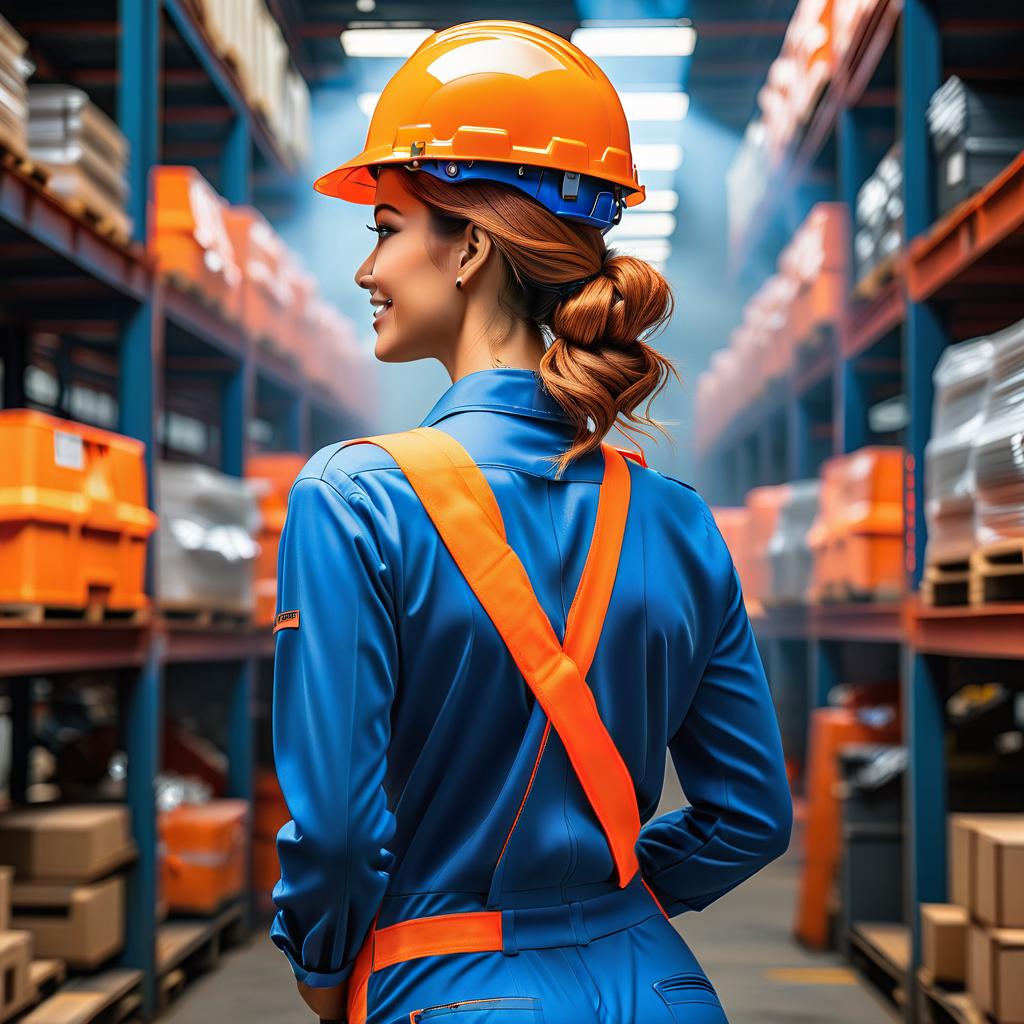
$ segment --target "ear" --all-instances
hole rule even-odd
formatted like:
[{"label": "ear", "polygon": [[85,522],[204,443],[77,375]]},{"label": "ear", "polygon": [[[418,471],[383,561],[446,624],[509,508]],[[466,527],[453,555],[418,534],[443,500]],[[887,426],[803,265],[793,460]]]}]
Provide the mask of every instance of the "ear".
[{"label": "ear", "polygon": [[457,267],[457,273],[463,282],[463,288],[471,280],[474,275],[482,270],[492,252],[493,244],[488,233],[471,222],[466,228],[459,250],[459,257]]}]

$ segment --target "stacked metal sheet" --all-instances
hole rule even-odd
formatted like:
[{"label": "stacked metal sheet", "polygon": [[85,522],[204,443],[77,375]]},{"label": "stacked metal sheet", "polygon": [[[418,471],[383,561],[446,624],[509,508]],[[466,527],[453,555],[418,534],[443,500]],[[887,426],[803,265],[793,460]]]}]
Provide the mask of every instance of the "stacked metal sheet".
[{"label": "stacked metal sheet", "polygon": [[26,42],[0,14],[0,147],[11,151],[20,156],[24,156],[27,148],[26,123],[28,110],[26,78],[30,72],[31,66],[24,56],[27,46]]},{"label": "stacked metal sheet", "polygon": [[926,517],[928,530],[926,564],[935,564],[967,561],[974,544],[974,519],[975,487],[970,465],[972,445],[982,423],[993,360],[993,342],[986,337],[951,346],[944,351],[933,374],[935,393],[932,422],[932,433],[925,452]]},{"label": "stacked metal sheet", "polygon": [[1021,103],[1019,93],[999,93],[986,86],[968,85],[954,75],[932,96],[927,113],[932,145],[936,158],[936,196],[940,215],[953,208],[998,175],[1024,148],[1024,107]]},{"label": "stacked metal sheet", "polygon": [[768,545],[767,553],[771,568],[770,602],[778,604],[798,604],[807,602],[811,580],[812,556],[808,540],[808,532],[818,513],[820,481],[815,479],[792,482],[786,500],[781,506],[775,532]]},{"label": "stacked metal sheet", "polygon": [[66,85],[31,85],[28,96],[29,108],[28,142],[30,157],[49,165],[52,174],[47,188],[66,199],[78,201],[96,220],[108,220],[121,234],[130,235],[132,222],[125,212],[129,192],[126,177],[129,149],[127,141],[116,125],[80,89]]},{"label": "stacked metal sheet", "polygon": [[254,566],[260,548],[256,539],[262,522],[255,497],[248,483],[201,465],[161,462],[158,477],[158,505],[160,520],[157,545],[159,601],[165,612],[225,612],[243,616],[251,614],[254,607]]},{"label": "stacked metal sheet", "polygon": [[976,432],[970,454],[970,471],[974,477],[976,493],[975,540],[979,546],[1007,546],[1024,551],[1024,320],[1004,331],[992,336],[993,358],[990,388],[987,395],[980,425]]},{"label": "stacked metal sheet", "polygon": [[903,176],[901,146],[896,143],[880,162],[876,170],[859,189],[856,204],[856,229],[854,245],[857,282],[861,282],[886,261],[894,260],[901,250],[903,242]]}]

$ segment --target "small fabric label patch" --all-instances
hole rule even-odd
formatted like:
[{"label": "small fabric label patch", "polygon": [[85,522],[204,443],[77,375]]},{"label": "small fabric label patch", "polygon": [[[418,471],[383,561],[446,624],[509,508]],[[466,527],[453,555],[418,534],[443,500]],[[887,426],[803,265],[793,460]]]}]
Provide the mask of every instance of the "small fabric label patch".
[{"label": "small fabric label patch", "polygon": [[276,617],[273,632],[275,634],[279,631],[285,629],[299,629],[300,615],[299,610],[293,610],[280,613]]}]

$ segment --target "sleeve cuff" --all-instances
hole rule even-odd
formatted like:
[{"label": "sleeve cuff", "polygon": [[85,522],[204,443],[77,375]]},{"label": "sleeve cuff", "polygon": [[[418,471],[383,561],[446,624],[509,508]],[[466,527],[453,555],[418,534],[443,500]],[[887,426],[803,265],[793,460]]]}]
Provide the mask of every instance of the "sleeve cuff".
[{"label": "sleeve cuff", "polygon": [[330,973],[310,970],[302,966],[295,958],[286,945],[287,939],[281,930],[276,917],[270,932],[271,940],[288,960],[297,981],[314,988],[332,988],[344,983],[351,973],[353,965],[350,964],[346,967]]}]

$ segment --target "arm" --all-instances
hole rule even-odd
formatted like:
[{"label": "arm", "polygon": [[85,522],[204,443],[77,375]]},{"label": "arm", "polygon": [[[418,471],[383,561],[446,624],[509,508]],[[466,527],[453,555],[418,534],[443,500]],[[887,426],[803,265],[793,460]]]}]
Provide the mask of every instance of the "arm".
[{"label": "arm", "polygon": [[276,635],[273,707],[274,756],[283,795],[293,819],[281,829],[276,840],[282,875],[272,894],[277,911],[269,936],[289,960],[304,1000],[323,1017],[343,1017],[345,982],[385,892],[393,856],[386,848],[396,829],[383,787],[398,660],[394,610],[386,566],[367,526],[368,504],[353,483],[346,498],[330,484],[316,477],[299,477],[292,490],[279,553],[278,612],[299,611],[297,628],[281,628]]},{"label": "arm", "polygon": [[669,752],[690,805],[658,817],[642,828],[637,848],[642,873],[670,917],[687,910],[702,910],[787,850],[792,826],[792,806],[775,709],[744,605],[739,580],[719,534],[714,529],[708,539],[721,546],[731,578],[726,607],[711,654],[693,700],[677,733],[669,741]]}]

